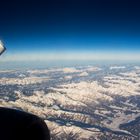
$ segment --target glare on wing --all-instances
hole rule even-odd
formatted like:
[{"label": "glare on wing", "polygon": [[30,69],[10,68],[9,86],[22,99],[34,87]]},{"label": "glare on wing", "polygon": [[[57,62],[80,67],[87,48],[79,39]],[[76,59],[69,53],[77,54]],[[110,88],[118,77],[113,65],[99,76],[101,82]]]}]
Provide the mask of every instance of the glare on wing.
[{"label": "glare on wing", "polygon": [[6,49],[3,44],[1,40],[0,43],[0,56]]}]

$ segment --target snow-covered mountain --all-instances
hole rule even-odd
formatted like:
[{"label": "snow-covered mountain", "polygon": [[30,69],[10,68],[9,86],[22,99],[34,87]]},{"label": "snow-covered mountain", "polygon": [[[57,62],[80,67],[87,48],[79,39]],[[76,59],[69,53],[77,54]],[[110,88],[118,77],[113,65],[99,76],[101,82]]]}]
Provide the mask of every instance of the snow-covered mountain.
[{"label": "snow-covered mountain", "polygon": [[20,109],[29,112],[33,113],[40,116],[45,120],[51,131],[52,139],[77,139],[94,140],[139,140],[140,138],[140,77],[140,67],[135,65],[107,65],[98,67],[96,66],[89,66],[57,68],[44,69],[24,70],[14,70],[0,71],[0,106],[3,106]]}]

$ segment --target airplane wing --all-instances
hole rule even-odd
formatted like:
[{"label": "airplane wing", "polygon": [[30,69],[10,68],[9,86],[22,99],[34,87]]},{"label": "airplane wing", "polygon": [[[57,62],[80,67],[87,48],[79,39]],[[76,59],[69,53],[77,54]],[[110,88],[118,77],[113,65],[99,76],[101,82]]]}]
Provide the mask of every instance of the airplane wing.
[{"label": "airplane wing", "polygon": [[6,49],[3,44],[1,40],[0,43],[0,56]]}]

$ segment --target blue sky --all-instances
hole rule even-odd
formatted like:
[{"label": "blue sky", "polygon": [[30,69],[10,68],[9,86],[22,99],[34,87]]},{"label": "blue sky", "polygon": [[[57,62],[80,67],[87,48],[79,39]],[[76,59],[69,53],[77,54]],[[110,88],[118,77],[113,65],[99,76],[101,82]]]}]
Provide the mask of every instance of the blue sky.
[{"label": "blue sky", "polygon": [[34,0],[20,0],[22,1],[15,0],[12,2],[7,0],[4,2],[2,2],[3,7],[1,7],[0,12],[0,16],[1,20],[0,25],[0,37],[3,41],[7,48],[7,52],[1,57],[1,61],[5,62],[8,61],[28,61],[63,60],[121,60],[140,60],[139,56],[140,52],[140,18],[139,20],[140,15],[139,2],[135,0],[134,1],[128,0],[105,0],[107,1],[101,0],[73,0],[69,1],[61,0],[60,1],[56,0]]}]

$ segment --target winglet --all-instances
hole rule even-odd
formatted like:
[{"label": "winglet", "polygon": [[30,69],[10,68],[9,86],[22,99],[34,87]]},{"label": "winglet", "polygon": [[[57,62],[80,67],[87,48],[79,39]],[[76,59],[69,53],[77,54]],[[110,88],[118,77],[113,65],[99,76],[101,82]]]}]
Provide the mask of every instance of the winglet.
[{"label": "winglet", "polygon": [[0,39],[0,56],[6,49],[4,46],[4,45]]}]

